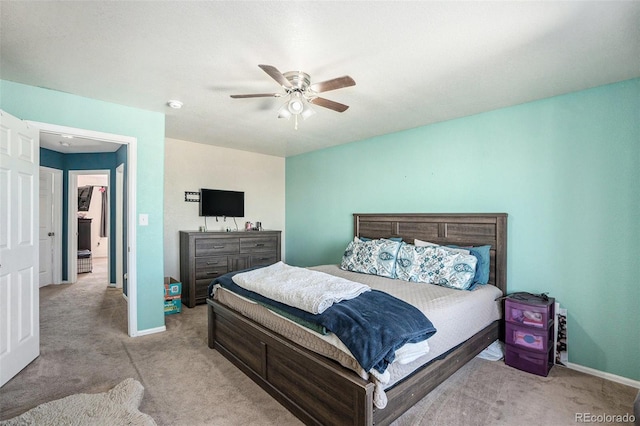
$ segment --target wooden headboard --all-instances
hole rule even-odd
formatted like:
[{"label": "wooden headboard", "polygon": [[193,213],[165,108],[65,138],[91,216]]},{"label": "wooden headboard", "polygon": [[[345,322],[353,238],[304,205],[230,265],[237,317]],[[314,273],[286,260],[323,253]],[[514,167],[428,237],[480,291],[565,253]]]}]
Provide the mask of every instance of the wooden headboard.
[{"label": "wooden headboard", "polygon": [[502,290],[503,294],[507,294],[507,213],[483,214],[354,214],[354,235],[359,237],[380,238],[401,237],[404,242],[414,244],[414,238],[442,245],[476,246],[485,245],[491,245],[491,256],[489,284],[495,285]]}]

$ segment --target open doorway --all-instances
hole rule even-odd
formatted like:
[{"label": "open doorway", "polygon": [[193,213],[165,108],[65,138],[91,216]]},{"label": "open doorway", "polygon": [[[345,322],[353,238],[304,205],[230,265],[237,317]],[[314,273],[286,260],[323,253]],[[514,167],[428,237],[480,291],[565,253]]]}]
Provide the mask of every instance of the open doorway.
[{"label": "open doorway", "polygon": [[68,242],[69,249],[68,278],[70,282],[76,282],[84,274],[93,273],[94,263],[106,264],[104,277],[105,285],[115,287],[115,276],[110,272],[116,269],[115,263],[124,261],[111,256],[110,248],[113,232],[111,232],[112,220],[110,216],[111,192],[114,188],[110,188],[110,170],[69,170],[69,194],[79,194],[75,196],[68,196],[69,222]]},{"label": "open doorway", "polygon": [[[91,152],[102,152],[105,146],[116,146],[119,164],[124,163],[122,189],[122,221],[121,225],[123,245],[121,256],[124,294],[127,302],[127,322],[128,334],[133,337],[139,335],[137,315],[136,260],[136,190],[136,138],[38,122],[27,122],[40,130],[41,147],[46,148],[46,141],[50,135],[54,137],[52,144],[64,155],[67,149],[76,149],[80,146],[93,151],[67,151],[75,154]],[[54,167],[62,170],[68,177],[68,193],[67,197],[76,199],[77,181],[70,178],[70,173],[79,169],[86,169],[86,161],[83,167],[76,167],[70,166],[68,161],[61,160]],[[66,257],[63,269],[75,269],[75,275],[77,279],[77,249],[69,257],[69,246],[77,246],[77,234],[67,238]],[[76,215],[70,218],[73,208],[68,208],[63,216],[66,220],[65,235],[69,237],[69,229],[73,228],[77,233],[77,211],[72,212]],[[113,170],[109,169],[109,187],[115,189],[116,170],[114,165]],[[73,271],[65,270],[67,281],[73,277]],[[114,278],[115,272],[111,272],[110,281]],[[120,157],[124,157],[124,162],[120,161]],[[73,259],[72,265],[68,262]],[[72,183],[75,189],[71,189]],[[113,205],[117,204],[112,200]],[[43,159],[41,155],[41,164]]]}]

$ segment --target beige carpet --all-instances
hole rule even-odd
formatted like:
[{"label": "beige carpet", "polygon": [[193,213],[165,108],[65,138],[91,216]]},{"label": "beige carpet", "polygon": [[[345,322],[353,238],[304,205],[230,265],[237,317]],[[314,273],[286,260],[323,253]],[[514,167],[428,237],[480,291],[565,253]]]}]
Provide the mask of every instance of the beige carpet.
[{"label": "beige carpet", "polygon": [[30,425],[47,426],[106,425],[155,426],[155,421],[149,416],[140,412],[138,408],[143,398],[144,388],[138,381],[128,378],[107,392],[95,394],[76,394],[40,405],[12,419],[0,422],[0,426],[9,426]]},{"label": "beige carpet", "polygon": [[[300,425],[299,421],[217,352],[207,347],[207,313],[204,305],[166,317],[167,332],[133,338],[127,336],[126,303],[119,290],[106,287],[105,269],[94,260],[94,273],[82,275],[77,284],[44,287],[40,290],[41,310],[41,356],[0,389],[0,420],[15,417],[38,405],[74,394],[106,392],[128,377],[134,378],[144,386],[144,394],[139,409],[150,416],[160,425],[270,425],[277,426]],[[433,425],[575,425],[576,413],[607,414],[631,414],[637,389],[560,367],[554,367],[548,377],[539,377],[508,367],[504,363],[474,359],[396,421],[394,426]]]}]

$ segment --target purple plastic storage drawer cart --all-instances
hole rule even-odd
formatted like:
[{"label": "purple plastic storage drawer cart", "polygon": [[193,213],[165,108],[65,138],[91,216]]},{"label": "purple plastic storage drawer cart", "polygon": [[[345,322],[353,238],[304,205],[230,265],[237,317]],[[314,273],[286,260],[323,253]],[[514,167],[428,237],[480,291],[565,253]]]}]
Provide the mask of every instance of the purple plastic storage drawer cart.
[{"label": "purple plastic storage drawer cart", "polygon": [[505,360],[506,364],[524,371],[543,376],[547,376],[549,371],[553,364],[553,342],[554,298],[534,295],[527,293],[516,293],[507,297],[505,301]]}]

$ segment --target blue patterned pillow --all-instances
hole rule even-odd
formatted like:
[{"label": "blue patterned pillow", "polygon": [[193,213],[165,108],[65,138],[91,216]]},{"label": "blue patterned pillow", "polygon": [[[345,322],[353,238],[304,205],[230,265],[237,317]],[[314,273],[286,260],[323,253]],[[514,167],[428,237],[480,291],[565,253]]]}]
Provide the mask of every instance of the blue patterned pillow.
[{"label": "blue patterned pillow", "polygon": [[[477,258],[476,272],[472,282],[475,284],[488,284],[490,273],[490,251],[491,245],[475,246],[467,246],[447,245],[446,247],[458,250],[464,250],[467,254],[471,254]],[[416,246],[433,246],[437,244],[416,239],[414,242]]]},{"label": "blue patterned pillow", "polygon": [[397,255],[396,268],[396,277],[405,281],[420,282],[435,284],[456,289],[467,290],[471,288],[478,259],[472,255],[453,251],[441,246],[431,246],[417,247],[413,245],[403,243]]},{"label": "blue patterned pillow", "polygon": [[[475,256],[477,259],[476,273],[473,280],[474,284],[487,284],[489,280],[490,270],[490,251],[491,245],[486,245],[482,246],[463,247],[469,250],[471,255]],[[456,248],[459,246],[449,246]]]},{"label": "blue patterned pillow", "polygon": [[367,241],[351,241],[345,250],[341,264],[341,269],[351,271],[393,278],[395,275],[396,257],[399,249],[402,243],[384,239],[378,239]]}]

